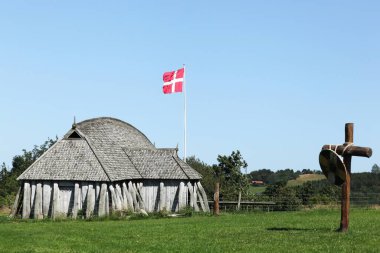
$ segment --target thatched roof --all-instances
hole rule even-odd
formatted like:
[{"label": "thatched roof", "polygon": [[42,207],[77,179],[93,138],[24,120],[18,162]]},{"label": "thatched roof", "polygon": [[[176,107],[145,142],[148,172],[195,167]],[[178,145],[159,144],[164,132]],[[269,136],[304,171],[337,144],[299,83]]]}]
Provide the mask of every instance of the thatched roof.
[{"label": "thatched roof", "polygon": [[128,123],[112,118],[106,118],[106,117],[87,120],[74,125],[72,129],[60,140],[47,151],[21,175],[19,176],[18,180],[55,180],[98,181],[116,181],[130,179],[200,179],[201,175],[184,162],[178,157],[176,149],[157,149],[143,133]]}]

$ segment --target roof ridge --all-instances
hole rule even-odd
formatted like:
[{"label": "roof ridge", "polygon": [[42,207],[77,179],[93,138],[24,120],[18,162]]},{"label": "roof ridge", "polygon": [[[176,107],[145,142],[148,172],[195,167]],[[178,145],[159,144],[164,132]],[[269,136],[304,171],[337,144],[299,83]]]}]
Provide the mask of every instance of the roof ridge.
[{"label": "roof ridge", "polygon": [[[143,177],[141,173],[138,169],[136,165],[135,165],[130,157],[126,151],[127,148],[122,148],[123,151],[126,155],[131,163],[139,174],[142,179]],[[138,150],[137,148],[136,150]]]},{"label": "roof ridge", "polygon": [[49,152],[60,142],[64,139],[62,139],[57,141],[47,150],[35,161],[21,174],[15,179],[18,180],[19,180],[19,178],[28,172],[32,167],[33,166],[38,162]]},{"label": "roof ridge", "polygon": [[177,159],[181,159],[177,156],[175,157],[176,156],[172,155],[173,158],[176,162],[183,172],[187,177],[190,181],[191,178],[190,177],[185,171],[180,164]]},{"label": "roof ridge", "polygon": [[105,168],[95,151],[90,142],[87,138],[79,129],[74,129],[79,132],[79,133],[85,141],[86,141],[90,148],[100,165],[106,175],[110,182],[111,180],[112,182],[111,178],[107,172]]}]

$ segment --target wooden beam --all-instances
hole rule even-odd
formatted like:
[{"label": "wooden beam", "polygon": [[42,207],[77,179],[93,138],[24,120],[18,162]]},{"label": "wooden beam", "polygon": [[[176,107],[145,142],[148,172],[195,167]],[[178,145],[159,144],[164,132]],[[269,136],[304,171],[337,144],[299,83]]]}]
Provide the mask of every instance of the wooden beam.
[{"label": "wooden beam", "polygon": [[50,216],[51,214],[51,210],[52,210],[51,206],[52,190],[51,183],[47,181],[46,180],[43,184],[43,189],[42,200],[43,204],[42,209],[44,218],[46,218]]},{"label": "wooden beam", "polygon": [[87,218],[89,218],[93,216],[95,207],[95,192],[94,185],[91,183],[89,183],[88,187],[87,200],[86,217]]},{"label": "wooden beam", "polygon": [[[218,216],[220,214],[219,205],[219,182],[217,182],[219,181],[215,182],[214,193],[214,207],[213,211],[214,215]],[[240,205],[240,202],[239,203]]]},{"label": "wooden beam", "polygon": [[128,189],[126,182],[123,182],[123,191],[127,199],[128,207],[129,210],[133,211],[134,209],[133,203],[133,199],[131,194],[129,190]]},{"label": "wooden beam", "polygon": [[133,184],[133,187],[136,193],[137,199],[139,203],[140,209],[144,209],[145,211],[145,204],[142,198],[139,190],[140,186],[141,185],[137,184],[139,187],[136,186],[136,184]]},{"label": "wooden beam", "polygon": [[34,204],[34,219],[43,219],[42,200],[42,186],[41,182],[40,182],[36,184],[36,194]]},{"label": "wooden beam", "polygon": [[106,183],[102,183],[101,186],[99,199],[98,212],[98,216],[101,217],[106,215],[106,205],[108,205],[108,203],[106,201],[107,188],[107,184]]},{"label": "wooden beam", "polygon": [[116,195],[115,189],[111,184],[109,187],[111,195],[112,205],[113,210],[121,210],[121,202],[120,202],[118,197]]},{"label": "wooden beam", "polygon": [[74,196],[72,212],[72,218],[75,219],[77,218],[77,214],[79,209],[79,196],[80,192],[79,183],[77,182],[75,182],[74,189]]},{"label": "wooden beam", "polygon": [[53,183],[53,201],[52,214],[52,218],[54,219],[58,217],[60,212],[59,194],[59,190],[58,183]]},{"label": "wooden beam", "polygon": [[127,208],[128,207],[124,205],[127,203],[125,203],[121,189],[120,185],[116,183],[115,186],[115,190],[116,196],[121,205],[121,210],[126,210]]},{"label": "wooden beam", "polygon": [[29,182],[25,182],[24,185],[23,202],[22,218],[24,219],[28,219],[30,216],[31,205],[30,204],[30,195],[31,193],[30,184]]},{"label": "wooden beam", "polygon": [[137,199],[136,192],[131,181],[129,181],[128,184],[128,189],[132,197],[135,211],[139,211],[140,209]]},{"label": "wooden beam", "polygon": [[12,207],[10,217],[15,217],[19,206],[19,202],[20,196],[22,190],[22,186],[21,185],[18,189],[16,196],[15,201]]},{"label": "wooden beam", "polygon": [[199,207],[197,203],[195,194],[194,193],[194,188],[190,181],[187,184],[188,190],[190,194],[190,206],[197,212],[199,212]]},{"label": "wooden beam", "polygon": [[184,203],[183,198],[184,192],[185,194],[184,189],[184,182],[181,181],[179,185],[178,203],[179,211],[185,207],[186,207],[186,203]]},{"label": "wooden beam", "polygon": [[201,192],[205,207],[206,212],[210,212],[209,206],[208,203],[207,196],[205,192],[203,187],[200,182],[197,182],[197,185],[200,192]]},{"label": "wooden beam", "polygon": [[324,145],[322,148],[322,150],[326,150],[330,149],[335,151],[336,149],[337,154],[342,155],[344,150],[344,155],[358,156],[362,157],[366,157],[368,158],[372,156],[372,149],[369,147],[352,146],[348,146],[348,143],[346,143],[342,145]]},{"label": "wooden beam", "polygon": [[[351,170],[351,161],[352,155],[346,154],[345,154],[343,158],[343,161],[345,165],[347,171],[346,180],[342,186],[342,191],[341,212],[341,216],[340,229],[338,229],[342,232],[346,232],[348,229],[349,223],[349,219],[350,197],[350,192]],[[345,143],[349,144],[353,143],[353,123],[347,123],[345,126]],[[372,155],[372,150],[371,153]]]},{"label": "wooden beam", "polygon": [[164,182],[160,182],[159,189],[159,210],[161,211],[165,210],[166,207],[165,202],[165,189]]}]

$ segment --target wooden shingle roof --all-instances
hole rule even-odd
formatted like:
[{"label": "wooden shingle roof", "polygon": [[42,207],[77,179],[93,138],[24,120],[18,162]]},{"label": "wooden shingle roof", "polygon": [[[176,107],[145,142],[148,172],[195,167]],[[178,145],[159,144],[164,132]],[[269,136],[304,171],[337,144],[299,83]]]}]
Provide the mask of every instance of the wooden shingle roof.
[{"label": "wooden shingle roof", "polygon": [[184,162],[178,157],[176,149],[156,149],[154,146],[144,134],[131,125],[118,119],[102,117],[88,120],[79,123],[72,128],[67,134],[47,151],[23,173],[19,176],[18,180],[67,180],[90,181],[117,181],[131,179],[200,179],[201,175]]}]

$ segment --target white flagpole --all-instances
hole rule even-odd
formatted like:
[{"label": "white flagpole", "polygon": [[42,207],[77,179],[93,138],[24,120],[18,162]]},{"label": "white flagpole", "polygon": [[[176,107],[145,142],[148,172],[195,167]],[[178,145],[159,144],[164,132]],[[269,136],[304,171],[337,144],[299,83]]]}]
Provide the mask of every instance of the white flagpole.
[{"label": "white flagpole", "polygon": [[183,64],[184,72],[183,80],[184,98],[184,162],[186,162],[186,154],[187,136],[187,104],[186,91],[185,74],[186,76],[185,64]]}]

